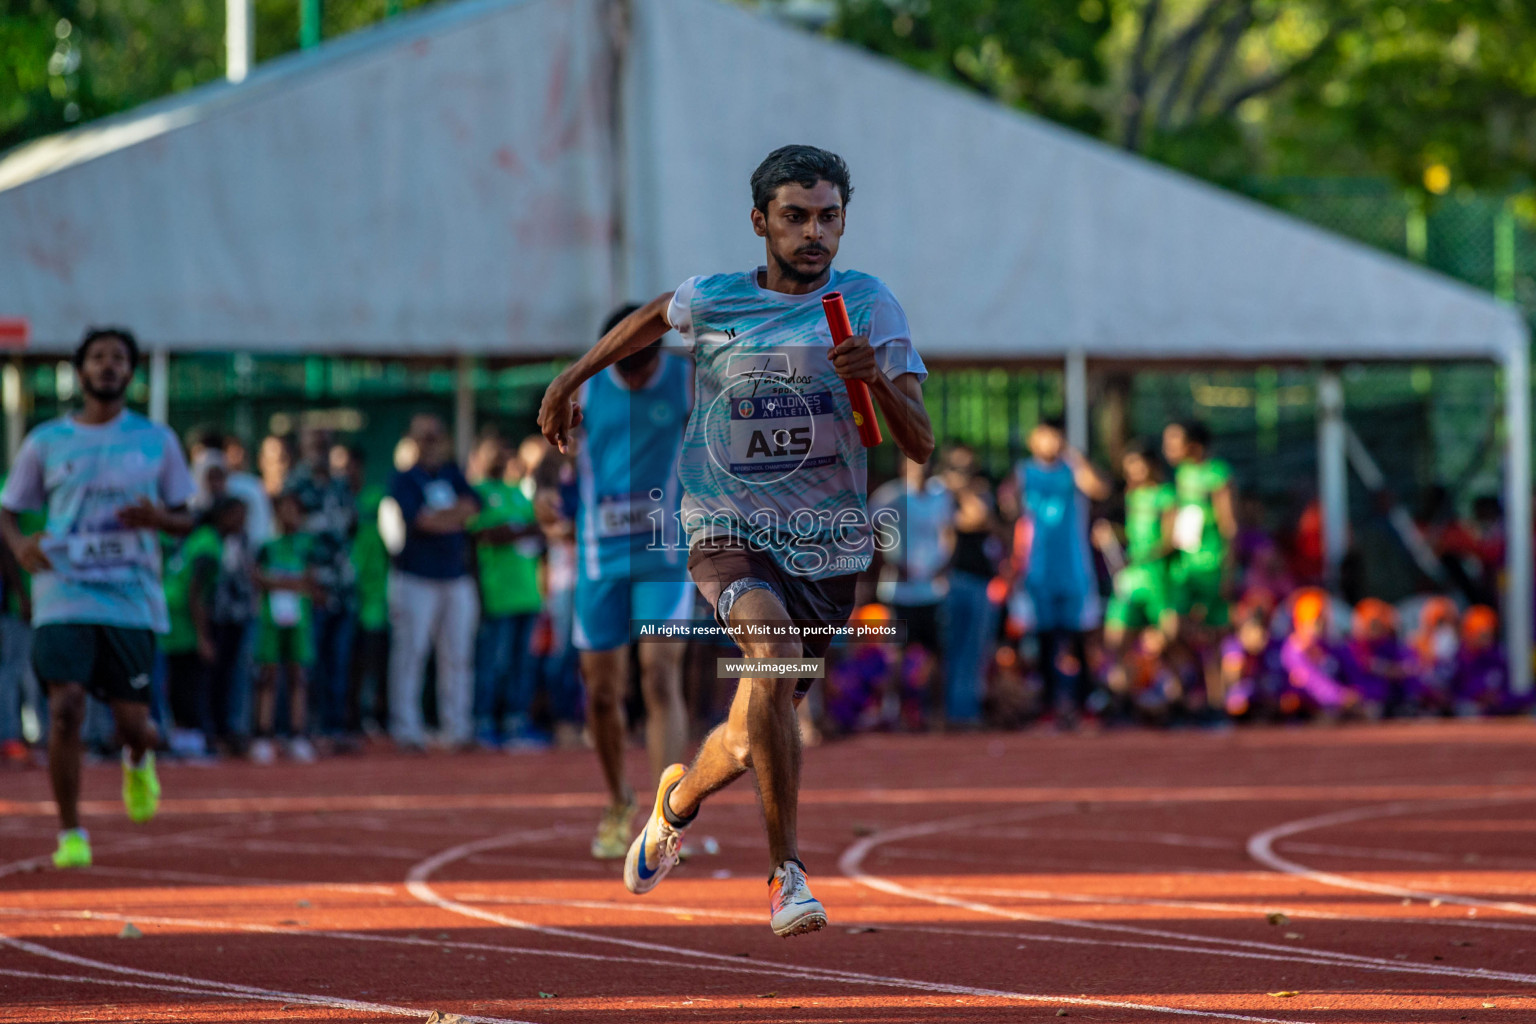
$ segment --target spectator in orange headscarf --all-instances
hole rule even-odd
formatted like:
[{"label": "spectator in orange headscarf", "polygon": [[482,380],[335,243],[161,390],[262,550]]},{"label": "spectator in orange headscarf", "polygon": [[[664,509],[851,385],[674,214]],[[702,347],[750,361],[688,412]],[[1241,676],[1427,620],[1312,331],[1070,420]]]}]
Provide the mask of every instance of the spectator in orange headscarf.
[{"label": "spectator in orange headscarf", "polygon": [[1479,605],[1468,609],[1463,618],[1455,684],[1456,713],[1462,715],[1517,713],[1528,705],[1526,699],[1512,694],[1507,659],[1499,643],[1499,621],[1497,613],[1490,607]]},{"label": "spectator in orange headscarf", "polygon": [[1291,601],[1292,632],[1281,647],[1281,663],[1286,675],[1286,689],[1281,696],[1281,710],[1288,714],[1311,712],[1332,717],[1352,707],[1359,698],[1344,684],[1340,653],[1331,638],[1331,619],[1328,594],[1321,589],[1308,587],[1295,592]]},{"label": "spectator in orange headscarf", "polygon": [[1417,663],[1415,703],[1423,710],[1439,713],[1448,712],[1452,706],[1454,680],[1457,673],[1460,644],[1460,611],[1449,597],[1436,596],[1428,599],[1421,608],[1419,625],[1412,638],[1411,645]]},{"label": "spectator in orange headscarf", "polygon": [[1388,603],[1375,598],[1367,598],[1358,603],[1354,611],[1350,640],[1345,650],[1345,678],[1360,699],[1361,705],[1372,718],[1405,705],[1413,674],[1413,659],[1411,653],[1399,640],[1397,613]]}]

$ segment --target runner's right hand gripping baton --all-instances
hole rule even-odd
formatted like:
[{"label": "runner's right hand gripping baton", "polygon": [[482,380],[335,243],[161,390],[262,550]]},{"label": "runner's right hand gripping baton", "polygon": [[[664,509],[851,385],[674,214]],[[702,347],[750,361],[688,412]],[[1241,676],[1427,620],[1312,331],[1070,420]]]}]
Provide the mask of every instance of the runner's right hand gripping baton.
[{"label": "runner's right hand gripping baton", "polygon": [[[845,385],[862,444],[867,448],[878,446],[882,441],[882,437],[867,384],[861,380],[847,380]],[[853,332],[841,292],[831,292],[823,298],[824,310],[834,345],[840,344],[852,336]]]}]

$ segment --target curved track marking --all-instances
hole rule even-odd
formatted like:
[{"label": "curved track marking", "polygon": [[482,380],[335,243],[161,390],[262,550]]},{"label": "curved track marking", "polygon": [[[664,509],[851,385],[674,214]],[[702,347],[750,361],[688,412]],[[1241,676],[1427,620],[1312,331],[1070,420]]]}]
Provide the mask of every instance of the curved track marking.
[{"label": "curved track marking", "polygon": [[1247,852],[1252,859],[1277,872],[1302,878],[1326,886],[1427,901],[1435,900],[1475,908],[1491,909],[1524,916],[1536,916],[1536,906],[1508,901],[1492,901],[1464,895],[1426,890],[1370,881],[1313,869],[1283,856],[1274,850],[1275,843],[1292,835],[1323,828],[1438,808],[1448,810],[1468,805],[1461,802],[1445,805],[1410,802],[1358,808],[1305,818],[1275,826],[1252,835],[1247,842]]},{"label": "curved track marking", "polygon": [[[1302,962],[1304,958],[1324,960],[1331,965],[1392,973],[1409,973],[1484,979],[1493,978],[1495,971],[1417,964],[1292,945],[1223,938],[1105,922],[1053,917],[1008,909],[912,888],[862,871],[862,861],[872,849],[884,843],[960,830],[980,821],[996,822],[996,815],[968,815],[900,826],[864,837],[846,849],[838,864],[842,872],[854,881],[881,892],[1004,919],[1090,930],[1107,931],[1216,947],[1206,951],[1210,955],[1239,955],[1241,951],[1252,950]],[[1502,972],[1504,980],[1536,985],[1536,975]]]},{"label": "curved track marking", "polygon": [[[510,833],[467,842],[442,851],[412,867],[407,876],[406,889],[423,902],[443,910],[519,930],[555,937],[615,945],[676,957],[680,956],[707,963],[710,970],[792,977],[802,980],[863,985],[1021,1002],[1127,1009],[1180,1016],[1247,1021],[1256,1024],[1297,1024],[1301,1022],[1243,1014],[1116,1000],[1025,993],[923,981],[831,969],[781,965],[759,968],[743,966],[738,957],[614,936],[591,934],[571,929],[542,926],[516,918],[479,909],[441,896],[426,881],[440,868],[477,853],[517,843],[524,833]],[[675,961],[662,961],[669,967],[686,966]]]},{"label": "curved track marking", "polygon": [[[27,941],[0,935],[0,947],[7,947],[38,956],[78,966],[188,986],[201,995],[235,997],[304,1004],[315,1006],[369,1013],[420,1018],[425,1010],[387,1004],[292,992],[206,980],[187,976],[131,968],[69,954]],[[469,1015],[461,1019],[482,1024],[532,1024],[526,1021]],[[113,984],[117,979],[94,979],[103,984]]]},{"label": "curved track marking", "polygon": [[1057,902],[1069,902],[1103,906],[1138,906],[1201,910],[1244,915],[1263,915],[1279,911],[1292,918],[1382,924],[1491,929],[1536,932],[1536,925],[1463,918],[1421,918],[1392,916],[1343,914],[1281,904],[1242,904],[1187,900],[1128,897],[1033,890],[958,886],[934,886],[931,891],[958,896],[987,896]]}]

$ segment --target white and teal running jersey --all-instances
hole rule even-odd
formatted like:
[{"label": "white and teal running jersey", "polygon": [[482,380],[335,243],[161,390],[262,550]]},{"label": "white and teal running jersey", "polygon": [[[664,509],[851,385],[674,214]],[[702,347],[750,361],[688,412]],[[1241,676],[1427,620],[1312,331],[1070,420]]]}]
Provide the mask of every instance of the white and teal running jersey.
[{"label": "white and teal running jersey", "polygon": [[769,551],[785,570],[812,580],[864,571],[872,558],[872,532],[866,508],[866,456],[854,424],[845,385],[829,361],[831,339],[821,300],[830,291],[842,292],[854,333],[868,335],[887,378],[914,372],[924,379],[927,371],[912,344],[905,314],[886,286],[872,275],[834,270],[826,287],[806,295],[790,295],[761,288],[758,271],[690,278],[676,291],[666,317],[692,349],[695,357],[696,405],[684,442],[681,466],[684,529],[691,543],[710,536],[734,533]]},{"label": "white and teal running jersey", "polygon": [[578,510],[576,519],[579,574],[589,580],[648,575],[673,569],[680,574],[685,560],[678,524],[681,490],[678,477],[679,454],[692,400],[689,360],[664,352],[649,382],[635,390],[627,386],[613,366],[583,383],[579,397],[583,418],[577,449]]},{"label": "white and teal running jersey", "polygon": [[1032,527],[1025,584],[1032,589],[1051,593],[1088,594],[1096,590],[1089,541],[1089,501],[1078,487],[1073,469],[1062,460],[1048,466],[1032,457],[1019,462],[1014,473],[1023,490],[1024,506]]},{"label": "white and teal running jersey", "polygon": [[54,569],[34,576],[32,591],[34,625],[73,623],[168,631],[169,625],[162,586],[159,541],[154,531],[126,529],[117,518],[119,508],[146,500],[171,509],[186,504],[194,488],[180,444],[171,430],[126,410],[110,423],[86,426],[67,416],[40,425],[25,438],[0,498],[0,505],[11,512],[46,511],[44,550]]}]

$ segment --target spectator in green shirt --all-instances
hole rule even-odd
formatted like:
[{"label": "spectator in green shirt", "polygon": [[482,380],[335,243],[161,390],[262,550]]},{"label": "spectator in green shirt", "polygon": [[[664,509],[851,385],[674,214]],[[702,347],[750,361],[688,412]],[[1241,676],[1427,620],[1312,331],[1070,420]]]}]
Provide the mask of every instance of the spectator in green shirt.
[{"label": "spectator in green shirt", "polygon": [[227,496],[216,499],[201,523],[166,562],[164,585],[171,629],[160,641],[167,660],[167,679],[172,720],[171,747],[176,752],[195,756],[211,753],[220,732],[215,717],[211,688],[219,649],[214,635],[212,611],[221,572],[226,538],[243,532],[246,527],[247,506],[238,498]]},{"label": "spectator in green shirt", "polygon": [[470,461],[470,476],[483,507],[468,526],[475,542],[475,564],[481,599],[481,619],[477,635],[474,710],[477,740],[485,746],[526,743],[533,738],[528,718],[538,667],[531,651],[531,639],[541,604],[538,581],[542,535],[532,502],[518,485],[523,472],[506,442],[498,436],[482,438]]},{"label": "spectator in green shirt", "polygon": [[1175,504],[1167,514],[1167,530],[1174,553],[1171,568],[1174,604],[1182,621],[1197,628],[1225,626],[1228,620],[1227,603],[1237,525],[1231,469],[1224,461],[1209,457],[1210,431],[1202,422],[1172,423],[1164,430],[1163,451],[1174,471]]},{"label": "spectator in green shirt", "polygon": [[1160,480],[1151,450],[1134,446],[1123,454],[1122,467],[1125,483],[1125,511],[1123,565],[1114,573],[1114,592],[1107,604],[1105,620],[1105,642],[1118,651],[1126,635],[1147,627],[1169,627],[1171,613],[1168,574],[1168,546],[1165,528],[1168,514],[1178,503],[1173,485]]},{"label": "spectator in green shirt", "polygon": [[357,531],[352,543],[351,556],[356,589],[356,631],[348,700],[348,732],[383,735],[389,719],[387,677],[390,643],[388,601],[389,553],[379,529],[379,509],[385,495],[383,486],[366,486],[366,452],[354,446],[346,449],[345,477],[358,499]]},{"label": "spectator in green shirt", "polygon": [[311,602],[317,591],[313,537],[300,531],[306,514],[299,496],[286,490],[274,499],[274,516],[279,531],[275,537],[262,545],[257,560],[257,584],[262,594],[256,660],[260,672],[257,685],[258,740],[252,747],[252,758],[259,763],[270,763],[275,755],[272,739],[274,733],[278,672],[286,671],[288,687],[290,740],[287,751],[292,759],[306,763],[315,760],[315,751],[307,736],[307,673],[314,660]]}]

